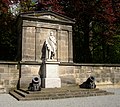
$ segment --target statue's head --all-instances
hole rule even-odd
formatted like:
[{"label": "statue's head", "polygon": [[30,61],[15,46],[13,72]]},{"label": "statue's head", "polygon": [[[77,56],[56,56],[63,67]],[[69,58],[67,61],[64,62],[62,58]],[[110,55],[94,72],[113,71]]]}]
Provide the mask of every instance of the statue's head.
[{"label": "statue's head", "polygon": [[53,32],[51,30],[50,35],[51,36],[53,36]]}]

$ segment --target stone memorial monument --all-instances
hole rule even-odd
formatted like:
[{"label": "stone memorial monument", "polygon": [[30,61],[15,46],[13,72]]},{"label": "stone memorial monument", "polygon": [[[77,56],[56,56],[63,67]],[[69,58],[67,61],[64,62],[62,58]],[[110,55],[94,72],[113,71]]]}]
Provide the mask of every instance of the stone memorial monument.
[{"label": "stone memorial monument", "polygon": [[57,87],[60,88],[61,86],[61,80],[60,75],[59,75],[62,70],[63,67],[66,68],[59,65],[62,63],[73,63],[73,59],[72,30],[72,25],[74,24],[74,20],[67,17],[51,11],[41,11],[39,12],[33,12],[22,14],[20,16],[20,20],[22,28],[21,29],[21,33],[19,41],[20,44],[19,51],[20,62],[19,60],[20,66],[20,73],[19,82],[20,88],[26,88],[28,87],[31,80],[34,76],[40,76],[41,80],[41,86],[45,88],[53,88]]},{"label": "stone memorial monument", "polygon": [[[36,12],[22,13],[18,19],[18,24],[17,22],[19,34],[19,41],[18,56],[19,60],[16,62],[3,62],[5,61],[0,62],[0,88],[3,92],[8,91],[8,89],[18,88],[22,88],[32,90],[34,91],[39,90],[43,87],[46,88],[55,88],[55,87],[59,88],[63,86],[74,85],[72,84],[77,84],[84,88],[89,87],[94,88],[99,85],[115,85],[120,84],[120,69],[119,64],[82,64],[74,63],[73,60],[73,44],[72,25],[74,25],[75,21],[74,20],[60,14],[50,11],[38,11]],[[93,78],[89,78],[86,82],[85,80],[91,76],[95,77],[95,80],[96,84],[95,85],[93,81],[91,84],[91,80],[94,80]]]}]

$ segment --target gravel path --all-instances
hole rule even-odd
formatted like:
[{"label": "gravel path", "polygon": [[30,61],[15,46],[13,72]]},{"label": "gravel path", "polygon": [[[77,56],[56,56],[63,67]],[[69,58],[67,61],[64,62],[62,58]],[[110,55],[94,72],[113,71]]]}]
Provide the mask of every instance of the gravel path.
[{"label": "gravel path", "polygon": [[14,98],[8,94],[0,94],[0,107],[120,107],[120,88],[109,88],[105,90],[112,92],[115,92],[115,95],[99,96],[86,97],[72,98],[65,99],[49,100],[44,100],[28,101],[18,101]]}]

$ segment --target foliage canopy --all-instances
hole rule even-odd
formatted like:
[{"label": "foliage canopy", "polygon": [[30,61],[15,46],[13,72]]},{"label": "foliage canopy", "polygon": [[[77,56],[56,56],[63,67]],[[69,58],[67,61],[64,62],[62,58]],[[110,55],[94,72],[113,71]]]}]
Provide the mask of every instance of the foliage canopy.
[{"label": "foliage canopy", "polygon": [[15,60],[17,55],[17,35],[16,26],[17,15],[19,14],[14,15],[10,10],[10,5],[19,3],[20,7],[16,9],[19,12],[35,11],[42,10],[51,10],[58,13],[66,15],[76,20],[76,24],[73,27],[73,45],[74,58],[74,62],[83,63],[120,63],[120,1],[118,0],[19,0],[21,1],[16,0],[12,1],[6,0],[1,0],[0,3],[0,17],[1,15],[0,24],[0,49],[4,51],[0,54],[0,59],[2,59]]}]

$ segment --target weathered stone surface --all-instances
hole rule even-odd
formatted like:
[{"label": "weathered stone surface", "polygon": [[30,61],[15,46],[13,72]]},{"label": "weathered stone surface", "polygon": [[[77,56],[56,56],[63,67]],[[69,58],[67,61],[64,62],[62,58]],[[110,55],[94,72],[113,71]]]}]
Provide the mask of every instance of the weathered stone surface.
[{"label": "weathered stone surface", "polygon": [[[23,25],[22,32],[22,61],[41,61],[42,50],[45,39],[49,36],[49,32],[52,30],[54,33],[56,37],[57,41],[57,52],[56,56],[55,56],[58,61],[63,62],[67,62],[74,58],[71,50],[73,50],[72,43],[72,39],[71,35],[72,29],[72,25],[70,24],[74,23],[74,21],[60,16],[55,14],[56,13],[49,12],[49,14],[47,12],[47,15],[42,13],[43,14],[39,13],[35,12],[37,13],[31,13],[31,16],[30,14],[22,15],[23,19],[23,22],[22,27]],[[35,14],[40,17],[39,18],[33,15]],[[40,20],[38,20],[42,18],[43,19],[44,16],[45,20]],[[55,16],[55,20],[54,17],[51,21],[51,18],[54,16]],[[25,18],[27,15],[28,19],[24,18],[25,15]],[[61,17],[60,19],[58,18]],[[62,22],[64,21],[65,23]],[[29,19],[30,17],[30,21]],[[49,16],[49,19],[48,17]],[[58,22],[55,22],[56,21]]]},{"label": "weathered stone surface", "polygon": [[[60,64],[59,69],[59,74],[62,81],[62,86],[64,85],[77,84],[81,84],[83,82],[91,75],[95,77],[95,81],[97,86],[100,85],[120,85],[120,67],[118,66],[114,67],[110,66],[94,66],[77,64],[71,65],[70,66],[65,64]],[[15,64],[9,65],[11,64],[0,64],[0,68],[4,69],[4,72],[1,72],[0,75],[0,87],[4,88],[6,91],[12,88],[16,88],[18,83],[19,77],[19,67]],[[34,75],[39,75],[41,71],[40,72],[41,66],[41,64],[35,64],[31,62],[29,65],[25,64],[24,63],[21,67],[21,76],[22,76],[20,80],[21,80],[22,87],[23,86],[29,87],[28,86],[32,79]]]},{"label": "weathered stone surface", "polygon": [[13,80],[18,81],[19,75],[19,69],[18,71],[17,66],[14,62],[14,64],[9,62],[5,63],[4,61],[1,65],[0,63],[0,68],[2,72],[0,72],[0,88],[1,86],[3,90],[3,94],[5,91],[7,93],[9,89],[14,88],[16,88],[17,84],[17,82],[14,82],[11,86],[11,83]]},{"label": "weathered stone surface", "polygon": [[68,75],[64,76],[60,76],[62,84],[62,85],[66,85],[75,84],[75,80],[74,75]]},{"label": "weathered stone surface", "polygon": [[0,68],[0,73],[4,73],[4,68]]}]

